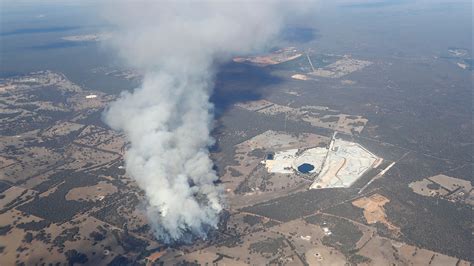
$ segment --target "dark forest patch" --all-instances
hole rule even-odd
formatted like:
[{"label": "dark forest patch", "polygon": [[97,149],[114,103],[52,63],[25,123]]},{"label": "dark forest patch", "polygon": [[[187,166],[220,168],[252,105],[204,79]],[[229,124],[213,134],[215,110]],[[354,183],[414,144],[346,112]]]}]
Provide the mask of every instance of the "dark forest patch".
[{"label": "dark forest patch", "polygon": [[98,183],[100,179],[94,176],[89,175],[85,173],[74,172],[64,179],[65,182],[58,186],[57,190],[46,197],[40,198],[37,195],[34,200],[18,207],[18,209],[22,211],[56,223],[61,223],[69,220],[78,213],[93,206],[93,202],[81,201],[83,202],[66,200],[65,197],[70,190],[76,187],[92,186]]}]

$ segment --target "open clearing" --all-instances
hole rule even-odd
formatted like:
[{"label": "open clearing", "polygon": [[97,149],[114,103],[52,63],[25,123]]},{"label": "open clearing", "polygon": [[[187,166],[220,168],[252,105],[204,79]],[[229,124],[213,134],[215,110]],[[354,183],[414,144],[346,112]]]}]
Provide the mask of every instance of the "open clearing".
[{"label": "open clearing", "polygon": [[387,216],[385,212],[384,205],[390,201],[390,200],[379,194],[374,194],[368,197],[359,198],[351,203],[355,206],[364,209],[364,216],[368,224],[374,224],[379,222],[387,226],[391,231],[398,232],[401,230],[387,220]]},{"label": "open clearing", "polygon": [[65,196],[66,200],[87,201],[93,201],[102,200],[108,195],[113,194],[119,190],[112,184],[107,182],[102,181],[97,184],[93,186],[85,187],[79,187],[71,189]]},{"label": "open clearing", "polygon": [[318,68],[309,74],[320,77],[333,78],[339,78],[354,72],[362,69],[372,64],[372,62],[363,60],[358,60],[354,59],[349,56],[344,56],[344,58],[337,61],[323,68]]},{"label": "open clearing", "polygon": [[302,56],[302,53],[298,51],[295,47],[288,47],[286,48],[280,49],[272,53],[266,55],[262,55],[249,57],[237,57],[233,59],[234,62],[241,63],[245,63],[259,66],[264,67],[262,66],[274,65],[289,61],[298,58]]},{"label": "open clearing", "polygon": [[349,134],[357,133],[361,133],[368,121],[368,119],[358,115],[352,115],[340,113],[338,110],[333,110],[324,106],[310,106],[294,107],[281,105],[265,100],[259,100],[257,101],[252,101],[236,104],[236,106],[247,110],[271,116],[284,115],[286,119],[298,122],[306,122],[312,125],[310,126],[325,128],[342,132]]},{"label": "open clearing", "polygon": [[413,182],[408,185],[415,193],[425,196],[433,197],[437,197],[448,200],[452,202],[459,202],[469,204],[474,206],[474,191],[471,182],[469,181],[452,177],[441,174],[426,178],[422,180]]}]

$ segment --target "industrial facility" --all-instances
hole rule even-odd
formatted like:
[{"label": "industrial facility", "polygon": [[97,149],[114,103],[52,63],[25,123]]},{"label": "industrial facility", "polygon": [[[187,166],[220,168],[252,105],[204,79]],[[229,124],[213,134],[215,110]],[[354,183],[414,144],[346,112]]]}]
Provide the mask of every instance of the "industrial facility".
[{"label": "industrial facility", "polygon": [[263,162],[270,173],[275,173],[290,174],[295,173],[301,175],[307,175],[304,177],[315,180],[309,189],[317,189],[341,187],[349,187],[367,171],[378,166],[383,160],[372,153],[359,144],[336,138],[336,132],[332,138],[328,147],[318,147],[306,149],[290,149],[268,154],[266,158]]}]

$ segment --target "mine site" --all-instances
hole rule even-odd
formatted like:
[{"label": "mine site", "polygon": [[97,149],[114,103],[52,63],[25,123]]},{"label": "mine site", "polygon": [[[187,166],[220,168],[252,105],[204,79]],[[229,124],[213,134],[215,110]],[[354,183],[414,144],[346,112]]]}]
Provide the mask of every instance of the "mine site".
[{"label": "mine site", "polygon": [[198,0],[189,6],[152,1],[142,5],[106,4],[108,19],[94,17],[105,12],[94,4],[6,4],[0,31],[0,111],[0,265],[344,265],[405,265],[466,266],[474,264],[472,248],[474,204],[473,172],[472,51],[466,32],[473,16],[464,2],[449,3],[449,13],[443,3],[368,1],[337,1],[316,7],[275,2],[222,4]]}]

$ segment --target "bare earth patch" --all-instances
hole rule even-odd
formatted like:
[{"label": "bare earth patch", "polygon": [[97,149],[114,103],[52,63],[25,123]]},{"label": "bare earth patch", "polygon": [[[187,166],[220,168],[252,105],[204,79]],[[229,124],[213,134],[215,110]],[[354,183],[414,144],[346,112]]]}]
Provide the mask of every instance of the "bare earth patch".
[{"label": "bare earth patch", "polygon": [[67,194],[66,197],[67,200],[74,200],[78,201],[82,200],[87,201],[95,201],[104,199],[106,196],[117,192],[119,190],[113,184],[106,182],[100,182],[96,185],[87,187],[79,187],[71,189]]},{"label": "bare earth patch", "polygon": [[400,229],[388,221],[387,218],[384,207],[383,206],[391,200],[379,194],[374,194],[369,197],[363,197],[356,200],[351,203],[355,206],[364,209],[364,216],[368,224],[374,224],[379,222],[387,226],[387,228],[394,232],[399,233]]},{"label": "bare earth patch", "polygon": [[439,175],[434,176],[426,178],[420,181],[416,181],[409,184],[409,187],[416,193],[420,195],[431,197],[437,197],[454,202],[458,202],[465,203],[470,205],[474,205],[474,191],[472,185],[470,181],[439,174]]}]

